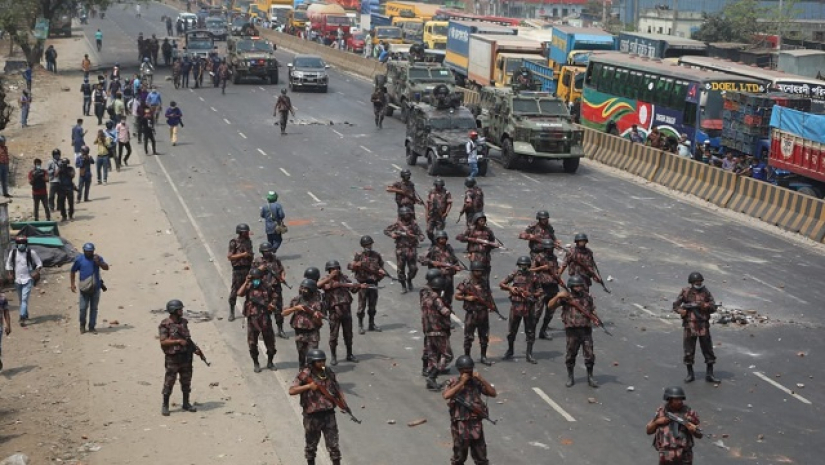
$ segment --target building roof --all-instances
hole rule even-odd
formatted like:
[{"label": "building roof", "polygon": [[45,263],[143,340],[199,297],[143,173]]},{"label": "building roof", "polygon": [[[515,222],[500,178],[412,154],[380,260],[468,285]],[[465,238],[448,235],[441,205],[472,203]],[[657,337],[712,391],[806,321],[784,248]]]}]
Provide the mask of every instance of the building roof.
[{"label": "building roof", "polygon": [[802,49],[798,49],[794,50],[782,50],[777,52],[781,55],[788,55],[796,57],[810,56],[821,55],[825,55],[825,51],[818,50]]},{"label": "building roof", "polygon": [[704,43],[696,40],[675,36],[662,34],[631,32],[624,32],[620,34],[622,35],[643,38],[651,40],[663,40],[668,42],[671,46],[686,45],[696,46],[697,45],[705,45]]}]

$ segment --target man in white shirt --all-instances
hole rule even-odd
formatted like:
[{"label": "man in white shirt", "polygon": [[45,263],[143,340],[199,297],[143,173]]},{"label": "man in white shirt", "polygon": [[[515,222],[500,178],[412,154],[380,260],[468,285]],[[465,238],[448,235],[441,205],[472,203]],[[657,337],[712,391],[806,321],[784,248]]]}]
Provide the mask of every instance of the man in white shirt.
[{"label": "man in white shirt", "polygon": [[42,267],[42,261],[34,250],[29,249],[28,244],[28,239],[22,235],[15,238],[15,247],[11,249],[6,262],[6,270],[8,271],[9,279],[14,279],[20,303],[19,317],[20,325],[24,327],[29,317],[28,312],[28,300],[35,280],[39,278]]},{"label": "man in white shirt", "polygon": [[687,135],[683,133],[678,144],[677,153],[679,156],[691,158],[691,142],[687,139]]},{"label": "man in white shirt", "polygon": [[468,162],[470,169],[469,177],[474,178],[478,175],[478,147],[485,142],[485,138],[479,138],[477,131],[471,130],[469,133],[470,140],[466,143],[466,150]]}]

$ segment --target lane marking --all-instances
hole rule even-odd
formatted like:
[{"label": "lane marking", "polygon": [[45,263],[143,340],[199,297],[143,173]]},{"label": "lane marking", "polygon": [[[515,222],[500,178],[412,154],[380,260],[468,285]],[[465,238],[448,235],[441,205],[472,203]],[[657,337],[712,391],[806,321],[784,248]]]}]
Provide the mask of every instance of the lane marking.
[{"label": "lane marking", "polygon": [[519,173],[521,176],[535,183],[541,184],[541,181],[523,173]]},{"label": "lane marking", "polygon": [[660,315],[658,315],[650,310],[637,303],[632,303],[632,305],[641,310],[669,325],[674,323],[674,321],[662,318]]},{"label": "lane marking", "polygon": [[259,85],[259,89],[263,91],[266,91],[266,89],[260,86]]},{"label": "lane marking", "polygon": [[339,136],[339,137],[343,138],[344,136],[343,134],[338,131],[334,129],[331,130]]},{"label": "lane marking", "polygon": [[766,286],[791,298],[802,304],[808,304],[808,302],[797,297],[789,293],[783,289],[776,287],[764,281],[749,274],[744,274],[744,276],[761,284]]},{"label": "lane marking", "polygon": [[257,150],[261,155],[266,156],[268,155],[261,149],[259,147]]},{"label": "lane marking", "polygon": [[229,125],[231,124],[230,121],[224,118],[225,123]]},{"label": "lane marking", "polygon": [[199,100],[201,101],[205,101],[204,98],[199,96]]},{"label": "lane marking", "polygon": [[242,138],[247,139],[247,136],[241,132],[239,132],[239,134]]},{"label": "lane marking", "polygon": [[341,95],[345,95],[344,93],[340,91],[336,91],[336,93]]},{"label": "lane marking", "polygon": [[192,93],[194,93],[194,90],[191,88],[187,89]]},{"label": "lane marking", "polygon": [[291,177],[290,173],[288,172],[283,168],[279,168],[287,177]]},{"label": "lane marking", "polygon": [[812,402],[775,381],[767,376],[761,372],[753,372],[753,374],[767,382],[775,387],[788,394],[800,401],[806,404],[812,404]]},{"label": "lane marking", "polygon": [[357,235],[357,232],[350,226],[345,222],[342,221],[341,224],[347,229],[353,233]]},{"label": "lane marking", "polygon": [[369,153],[374,153],[371,150],[366,147],[362,145],[359,147],[361,148],[365,151]]},{"label": "lane marking", "polygon": [[213,112],[217,112],[217,109],[213,107],[210,107],[210,108]]},{"label": "lane marking", "polygon": [[402,169],[401,167],[395,164],[391,164],[391,166],[395,168],[396,170],[401,171]]},{"label": "lane marking", "polygon": [[397,265],[393,262],[389,260],[388,260],[384,262],[386,263],[392,267],[393,269],[397,271],[398,269]]},{"label": "lane marking", "polygon": [[555,410],[563,417],[569,422],[575,422],[576,420],[558,404],[554,401],[541,389],[537,387],[532,387],[533,391]]},{"label": "lane marking", "polygon": [[317,203],[321,203],[321,200],[311,192],[309,191],[307,191],[307,194]]}]

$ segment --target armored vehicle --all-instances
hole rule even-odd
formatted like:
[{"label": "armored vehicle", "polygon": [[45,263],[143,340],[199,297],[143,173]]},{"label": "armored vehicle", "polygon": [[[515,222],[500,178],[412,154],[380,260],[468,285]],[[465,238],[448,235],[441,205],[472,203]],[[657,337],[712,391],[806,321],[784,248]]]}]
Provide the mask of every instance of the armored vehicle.
[{"label": "armored vehicle", "polygon": [[214,38],[210,32],[206,30],[190,30],[185,33],[185,44],[184,49],[186,54],[192,58],[199,57],[207,60],[210,56],[217,48],[214,44]]},{"label": "armored vehicle", "polygon": [[227,39],[228,61],[232,74],[233,83],[237,84],[245,77],[257,77],[265,80],[269,80],[271,84],[279,84],[278,62],[274,55],[275,46],[269,41],[258,37],[239,37],[232,36]]}]

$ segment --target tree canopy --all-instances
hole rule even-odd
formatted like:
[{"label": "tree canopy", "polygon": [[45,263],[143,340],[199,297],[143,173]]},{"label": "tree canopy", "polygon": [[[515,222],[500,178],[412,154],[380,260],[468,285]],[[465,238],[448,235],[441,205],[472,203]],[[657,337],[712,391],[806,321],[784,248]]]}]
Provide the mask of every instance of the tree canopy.
[{"label": "tree canopy", "polygon": [[765,6],[757,0],[736,0],[725,5],[724,9],[719,12],[710,14],[703,13],[704,23],[693,35],[693,39],[705,42],[731,42],[754,43],[759,41],[756,34],[779,34],[788,29],[788,24],[798,16],[798,10],[796,6],[796,0],[785,0],[781,9],[777,6]]}]

